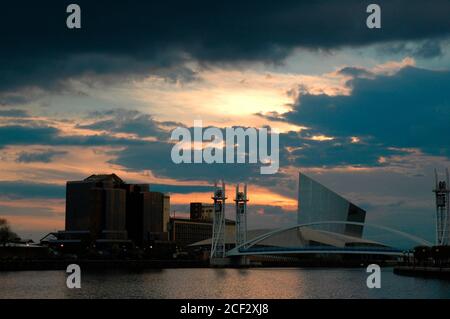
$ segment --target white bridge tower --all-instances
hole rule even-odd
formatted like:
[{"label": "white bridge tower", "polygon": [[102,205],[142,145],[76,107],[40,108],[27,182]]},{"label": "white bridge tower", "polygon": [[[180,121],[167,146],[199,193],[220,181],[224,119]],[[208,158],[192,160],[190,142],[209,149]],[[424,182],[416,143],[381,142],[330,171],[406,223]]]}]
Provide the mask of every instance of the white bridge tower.
[{"label": "white bridge tower", "polygon": [[450,188],[449,173],[447,168],[446,170],[446,181],[439,181],[437,172],[435,169],[435,188],[433,191],[436,197],[436,245],[450,245]]},{"label": "white bridge tower", "polygon": [[244,184],[244,190],[242,193],[240,190],[240,186],[238,183],[236,186],[236,196],[234,200],[236,204],[236,229],[235,233],[236,237],[236,246],[244,244],[247,240],[247,204],[248,200],[247,195],[247,184]]},{"label": "white bridge tower", "polygon": [[211,264],[215,264],[219,260],[225,258],[225,202],[226,198],[225,191],[225,184],[222,180],[222,185],[218,187],[216,182],[214,186],[214,193],[212,198],[214,201],[213,231],[212,236],[212,244],[211,249],[210,260]]}]

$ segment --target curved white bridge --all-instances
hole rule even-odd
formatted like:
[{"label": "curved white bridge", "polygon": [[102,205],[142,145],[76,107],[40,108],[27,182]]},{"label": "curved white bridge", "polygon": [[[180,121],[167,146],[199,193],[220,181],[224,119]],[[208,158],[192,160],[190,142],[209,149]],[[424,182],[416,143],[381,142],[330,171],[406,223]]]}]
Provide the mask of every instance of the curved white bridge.
[{"label": "curved white bridge", "polygon": [[350,225],[367,226],[387,231],[401,236],[421,245],[432,246],[430,242],[416,236],[388,227],[375,224],[343,221],[324,221],[320,222],[314,222],[294,225],[272,231],[256,237],[230,250],[225,254],[229,257],[235,256],[258,255],[289,254],[307,254],[316,253],[339,254],[360,254],[383,255],[401,255],[404,253],[404,249],[388,247],[332,247],[328,246],[300,247],[254,247],[259,243],[269,238],[282,233],[299,228],[311,226],[330,224],[343,224]]}]

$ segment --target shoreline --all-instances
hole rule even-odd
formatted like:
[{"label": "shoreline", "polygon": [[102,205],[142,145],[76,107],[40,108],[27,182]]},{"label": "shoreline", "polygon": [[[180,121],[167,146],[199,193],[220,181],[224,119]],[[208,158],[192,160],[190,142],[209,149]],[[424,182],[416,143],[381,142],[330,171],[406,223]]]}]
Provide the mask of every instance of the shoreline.
[{"label": "shoreline", "polygon": [[67,266],[71,264],[76,264],[83,268],[96,270],[97,269],[128,269],[132,270],[147,269],[182,268],[204,268],[209,267],[209,264],[201,261],[183,260],[179,260],[175,261],[171,260],[24,260],[19,261],[0,261],[0,272],[9,271],[36,271],[59,270],[66,270]]},{"label": "shoreline", "polygon": [[[190,260],[94,260],[84,259],[82,260],[4,260],[0,261],[0,272],[21,271],[38,271],[61,270],[66,270],[68,265],[72,264],[76,264],[85,269],[94,270],[135,270],[158,269],[197,268],[223,268],[238,269],[261,268],[355,268],[362,268],[368,265],[352,262],[319,262],[279,263],[271,263],[244,265],[233,264],[224,266],[211,266],[208,261]],[[394,267],[395,265],[388,263],[381,263],[381,267]]]},{"label": "shoreline", "polygon": [[421,266],[397,266],[393,268],[394,274],[413,277],[424,277],[435,278],[450,279],[450,267],[435,267],[431,266],[427,267]]}]

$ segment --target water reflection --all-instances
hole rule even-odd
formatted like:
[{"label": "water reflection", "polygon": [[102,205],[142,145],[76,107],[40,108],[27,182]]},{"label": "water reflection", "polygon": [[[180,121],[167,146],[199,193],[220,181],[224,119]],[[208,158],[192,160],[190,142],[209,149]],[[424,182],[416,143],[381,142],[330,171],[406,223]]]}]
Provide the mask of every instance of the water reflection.
[{"label": "water reflection", "polygon": [[392,273],[392,269],[384,269],[382,273],[382,289],[368,289],[366,285],[367,274],[364,269],[334,269],[263,268],[259,269],[170,269],[127,272],[121,271],[82,271],[82,288],[70,290],[66,286],[66,273],[62,271],[0,272],[0,298],[450,298],[450,281],[397,276]]}]

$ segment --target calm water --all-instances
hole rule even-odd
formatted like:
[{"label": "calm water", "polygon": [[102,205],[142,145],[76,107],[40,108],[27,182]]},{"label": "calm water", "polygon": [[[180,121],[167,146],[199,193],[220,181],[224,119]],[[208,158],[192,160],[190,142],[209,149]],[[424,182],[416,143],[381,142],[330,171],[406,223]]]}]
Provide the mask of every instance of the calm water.
[{"label": "calm water", "polygon": [[169,269],[158,271],[152,270],[140,272],[82,272],[82,289],[66,289],[66,273],[62,271],[42,271],[8,272],[0,273],[0,298],[450,298],[450,281],[397,276],[392,273],[392,269],[382,269],[382,289],[368,289],[366,285],[367,274],[364,269],[339,269],[268,268],[264,269]]}]

